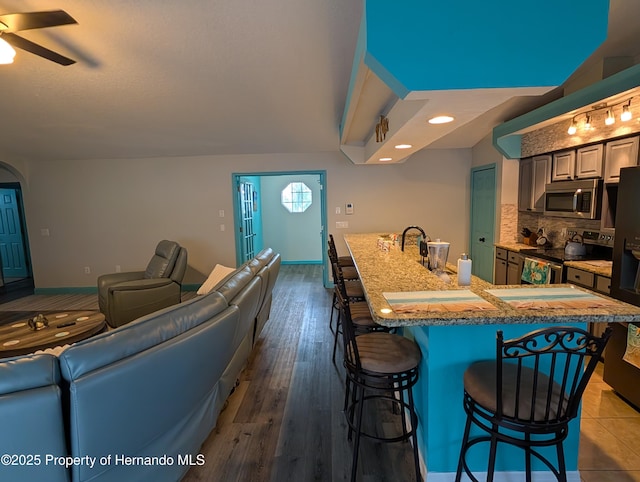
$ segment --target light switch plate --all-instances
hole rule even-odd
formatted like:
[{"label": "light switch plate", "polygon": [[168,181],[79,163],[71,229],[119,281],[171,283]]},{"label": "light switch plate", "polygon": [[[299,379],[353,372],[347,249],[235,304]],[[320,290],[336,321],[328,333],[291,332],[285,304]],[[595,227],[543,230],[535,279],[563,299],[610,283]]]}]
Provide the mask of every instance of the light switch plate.
[{"label": "light switch plate", "polygon": [[352,214],[353,214],[354,210],[353,203],[346,203],[345,212],[347,215]]}]

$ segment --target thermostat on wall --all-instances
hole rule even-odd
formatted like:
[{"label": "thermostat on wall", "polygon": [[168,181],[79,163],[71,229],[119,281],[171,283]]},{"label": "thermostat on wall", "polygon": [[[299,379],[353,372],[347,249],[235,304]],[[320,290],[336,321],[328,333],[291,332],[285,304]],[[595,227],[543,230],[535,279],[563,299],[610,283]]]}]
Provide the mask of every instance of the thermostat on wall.
[{"label": "thermostat on wall", "polygon": [[353,204],[351,203],[346,203],[345,214],[353,214]]}]

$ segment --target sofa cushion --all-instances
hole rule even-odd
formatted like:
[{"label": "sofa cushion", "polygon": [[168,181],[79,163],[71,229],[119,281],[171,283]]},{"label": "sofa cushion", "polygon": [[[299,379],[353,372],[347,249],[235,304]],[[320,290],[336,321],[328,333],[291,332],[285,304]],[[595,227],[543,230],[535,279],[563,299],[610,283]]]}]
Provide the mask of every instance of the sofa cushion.
[{"label": "sofa cushion", "polygon": [[197,295],[201,295],[209,293],[217,284],[230,274],[235,271],[235,268],[228,267],[218,264],[217,263],[213,270],[205,281],[197,291]]}]

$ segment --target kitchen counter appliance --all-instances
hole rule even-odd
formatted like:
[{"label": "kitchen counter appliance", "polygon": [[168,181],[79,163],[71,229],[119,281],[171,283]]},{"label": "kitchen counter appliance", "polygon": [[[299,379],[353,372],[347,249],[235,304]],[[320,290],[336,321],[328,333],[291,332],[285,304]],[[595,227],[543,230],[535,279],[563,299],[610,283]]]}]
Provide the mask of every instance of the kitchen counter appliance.
[{"label": "kitchen counter appliance", "polygon": [[567,217],[583,219],[600,219],[601,201],[600,192],[602,188],[602,180],[592,179],[590,180],[584,180],[553,182],[545,185],[545,199],[544,214],[550,216]]},{"label": "kitchen counter appliance", "polygon": [[[615,221],[616,232],[613,254],[611,296],[628,303],[640,306],[640,209],[640,167],[627,167],[621,169],[617,197],[617,209]],[[613,323],[613,332],[606,351],[603,378],[617,393],[637,407],[640,407],[640,369],[623,359],[627,346],[627,339],[630,329],[628,323]]]}]

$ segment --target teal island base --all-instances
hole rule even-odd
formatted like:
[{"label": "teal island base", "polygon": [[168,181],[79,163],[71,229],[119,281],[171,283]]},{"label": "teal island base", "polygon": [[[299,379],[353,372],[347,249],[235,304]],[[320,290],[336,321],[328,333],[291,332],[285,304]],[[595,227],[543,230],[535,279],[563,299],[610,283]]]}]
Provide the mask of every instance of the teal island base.
[{"label": "teal island base", "polygon": [[[419,383],[413,388],[419,422],[418,429],[418,444],[423,466],[423,475],[426,482],[454,482],[466,417],[463,407],[463,374],[467,367],[475,361],[496,358],[496,331],[503,330],[505,339],[515,338],[540,328],[559,325],[556,323],[542,324],[505,324],[426,326],[404,326],[404,335],[416,340],[422,352]],[[523,450],[506,444],[498,444],[495,482],[517,482],[525,480],[525,458]],[[570,423],[568,436],[564,443],[568,482],[580,482],[578,467],[578,456],[580,432],[580,416]],[[467,459],[469,466],[479,480],[483,480],[486,473],[489,448],[488,444],[480,443],[468,452]],[[534,458],[534,482],[556,482],[556,477]],[[553,447],[540,451],[555,461],[555,451]],[[571,325],[586,329],[586,323],[575,323]],[[462,481],[470,479],[463,475]]]}]

